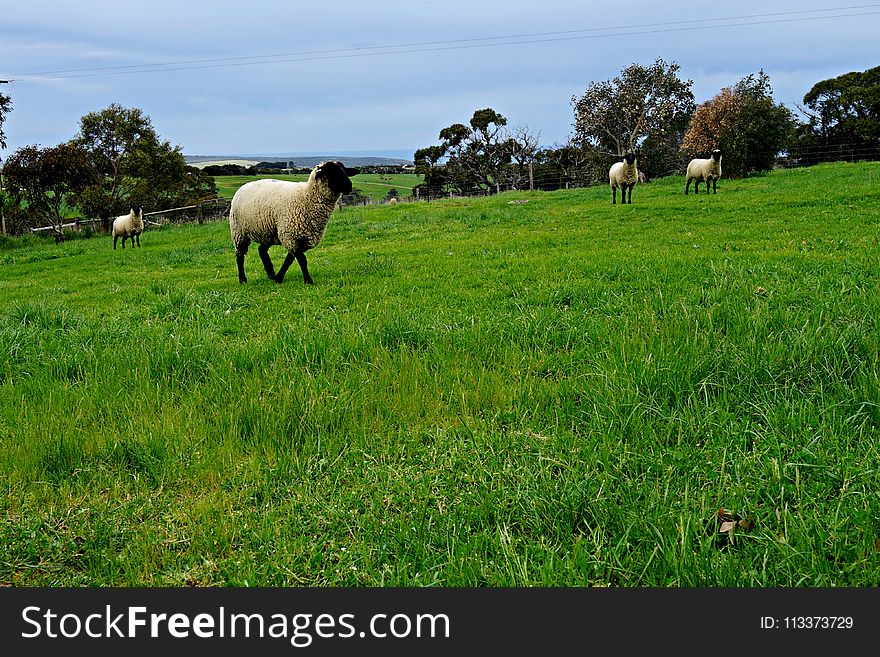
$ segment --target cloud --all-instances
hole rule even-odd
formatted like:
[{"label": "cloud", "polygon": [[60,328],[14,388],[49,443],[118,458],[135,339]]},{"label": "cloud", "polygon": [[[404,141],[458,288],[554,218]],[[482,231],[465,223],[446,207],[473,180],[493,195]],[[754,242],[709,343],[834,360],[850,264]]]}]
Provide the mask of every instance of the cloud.
[{"label": "cloud", "polygon": [[[185,3],[160,0],[142,6],[113,2],[53,3],[51,13],[23,3],[0,0],[0,65],[2,74],[93,68],[61,81],[19,81],[8,87],[15,105],[6,127],[11,149],[30,142],[48,143],[73,136],[80,116],[115,102],[144,109],[162,136],[192,153],[341,149],[352,150],[415,148],[437,143],[440,128],[469,119],[475,109],[491,107],[506,116],[512,125],[527,125],[547,143],[564,140],[570,132],[573,115],[570,100],[594,81],[612,78],[631,63],[649,64],[657,57],[680,63],[682,76],[692,78],[698,103],[762,67],[769,74],[778,100],[795,103],[819,80],[875,65],[876,16],[706,29],[702,21],[728,17],[811,10],[827,6],[821,0],[783,1],[770,6],[756,0],[744,0],[734,7],[713,5],[697,16],[683,8],[635,1],[626,13],[579,0],[547,0],[542,3],[397,0],[374,4],[342,0],[330,11],[320,3],[235,2]],[[292,55],[312,60],[254,64],[254,56]],[[104,69],[147,64],[165,70]]]}]

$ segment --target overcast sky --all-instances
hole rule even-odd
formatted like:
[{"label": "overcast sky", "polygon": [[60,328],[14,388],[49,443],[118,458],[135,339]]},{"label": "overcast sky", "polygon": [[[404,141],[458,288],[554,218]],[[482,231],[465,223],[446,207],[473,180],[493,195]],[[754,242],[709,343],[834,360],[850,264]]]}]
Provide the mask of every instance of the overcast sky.
[{"label": "overcast sky", "polygon": [[650,64],[658,57],[681,64],[680,77],[691,79],[698,104],[762,67],[770,76],[775,99],[793,108],[816,81],[879,65],[880,4],[828,0],[740,1],[733,3],[588,2],[583,0],[457,0],[193,1],[180,0],[60,2],[0,0],[0,79],[14,79],[0,90],[12,96],[14,108],[4,125],[9,147],[0,157],[26,144],[54,145],[75,136],[80,116],[115,103],[144,110],[161,137],[181,146],[185,155],[301,153],[400,152],[409,159],[415,149],[439,143],[438,131],[453,123],[466,123],[476,109],[491,107],[506,117],[510,126],[527,126],[546,145],[563,142],[572,132],[572,96],[581,94],[591,82],[610,79],[631,63]]}]

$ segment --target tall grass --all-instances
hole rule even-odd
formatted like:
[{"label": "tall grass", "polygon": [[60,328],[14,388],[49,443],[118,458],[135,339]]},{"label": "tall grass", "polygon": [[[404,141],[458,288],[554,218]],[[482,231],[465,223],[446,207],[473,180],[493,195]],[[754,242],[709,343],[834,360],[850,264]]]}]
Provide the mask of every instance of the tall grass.
[{"label": "tall grass", "polygon": [[[306,287],[294,267],[283,286],[267,281],[255,252],[246,259],[250,282],[239,286],[225,224],[149,229],[140,248],[113,252],[107,239],[0,247],[0,483],[5,521],[0,526],[0,582],[19,585],[738,586],[874,586],[880,581],[880,508],[878,240],[880,165],[837,164],[720,182],[718,195],[683,196],[683,179],[672,178],[636,187],[633,205],[611,206],[608,189],[503,194],[493,198],[340,210],[333,215],[323,243],[308,254],[315,287]],[[715,520],[719,507],[753,520],[753,526],[721,536]]]}]

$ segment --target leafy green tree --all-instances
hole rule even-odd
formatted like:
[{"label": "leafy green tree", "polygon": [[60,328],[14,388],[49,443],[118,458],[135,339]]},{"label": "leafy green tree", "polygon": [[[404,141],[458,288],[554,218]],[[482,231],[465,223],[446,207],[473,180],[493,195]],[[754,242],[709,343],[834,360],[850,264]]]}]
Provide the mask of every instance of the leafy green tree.
[{"label": "leafy green tree", "polygon": [[811,164],[822,159],[877,159],[880,155],[880,66],[861,72],[852,72],[816,83],[804,97],[804,107],[799,108],[809,119],[799,127],[797,141],[792,154]]},{"label": "leafy green tree", "polygon": [[31,224],[45,220],[51,221],[55,229],[56,236],[62,236],[63,215],[69,198],[95,181],[95,174],[87,152],[79,144],[65,143],[54,147],[41,148],[37,145],[22,147],[9,156],[4,166],[4,176],[7,188],[14,205],[25,207]]},{"label": "leafy green tree", "polygon": [[432,146],[417,150],[414,155],[414,172],[423,176],[423,182],[414,188],[421,198],[429,198],[442,196],[449,181],[449,177],[446,168],[441,164],[446,151],[440,146]]},{"label": "leafy green tree", "polygon": [[504,129],[508,120],[490,107],[475,111],[468,125],[457,123],[442,129],[439,134],[441,145],[419,149],[415,154],[416,172],[425,175],[425,189],[436,189],[441,182],[444,188],[463,193],[477,189],[497,191],[503,178],[504,167],[512,160],[511,138]]},{"label": "leafy green tree", "polygon": [[794,116],[786,107],[773,101],[769,77],[765,72],[761,71],[744,77],[736,85],[721,90],[717,95],[697,108],[681,146],[682,151],[690,157],[706,157],[714,148],[719,148],[723,154],[722,170],[725,176],[740,177],[752,172],[768,171],[772,167],[778,154],[787,148],[795,128]]},{"label": "leafy green tree", "polygon": [[113,103],[107,109],[82,116],[76,141],[89,152],[97,172],[96,183],[78,194],[77,202],[84,213],[101,218],[104,228],[109,229],[110,218],[126,212],[132,203],[150,210],[166,209],[191,203],[208,193],[214,183],[189,170],[179,147],[159,138],[148,117],[138,108],[128,109]]},{"label": "leafy green tree", "polygon": [[583,148],[601,157],[593,157],[604,171],[596,171],[597,176],[607,177],[607,164],[629,151],[638,153],[639,167],[652,177],[666,174],[677,168],[680,160],[678,152],[680,143],[695,105],[691,80],[683,80],[678,77],[680,66],[658,58],[651,66],[633,64],[622,70],[620,75],[610,80],[591,83],[580,97],[572,97],[575,115],[574,140]]}]

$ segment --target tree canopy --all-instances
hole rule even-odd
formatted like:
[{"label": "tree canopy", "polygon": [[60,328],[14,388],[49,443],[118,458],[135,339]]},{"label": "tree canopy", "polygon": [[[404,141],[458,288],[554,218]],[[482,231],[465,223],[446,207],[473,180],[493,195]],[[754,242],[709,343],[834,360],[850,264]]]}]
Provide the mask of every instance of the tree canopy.
[{"label": "tree canopy", "polygon": [[212,178],[187,165],[179,147],[159,138],[148,116],[137,108],[125,108],[117,104],[112,104],[106,109],[84,115],[80,121],[80,130],[74,141],[88,151],[96,171],[96,183],[77,194],[76,201],[84,213],[101,218],[105,227],[109,226],[109,218],[126,212],[132,203],[151,209],[164,209],[191,202],[216,193]]},{"label": "tree canopy", "polygon": [[681,150],[691,157],[706,157],[716,147],[723,152],[723,170],[725,176],[738,177],[757,171],[766,171],[771,168],[778,154],[787,148],[794,130],[794,117],[786,107],[773,101],[769,77],[763,70],[755,74],[750,74],[733,86],[722,89],[716,96],[697,107],[681,145]]},{"label": "tree canopy", "polygon": [[809,120],[799,128],[796,150],[804,163],[812,163],[821,159],[843,157],[847,159],[874,158],[880,157],[880,66],[861,72],[852,72],[816,83],[804,97],[805,108],[801,108]]},{"label": "tree canopy", "polygon": [[12,111],[12,101],[10,96],[4,94],[0,94],[0,149],[4,149],[7,147],[6,136],[3,127],[7,116],[10,111]]},{"label": "tree canopy", "polygon": [[40,218],[52,221],[56,234],[60,236],[66,197],[82,190],[95,181],[95,173],[86,150],[76,143],[69,142],[52,147],[42,148],[37,145],[23,147],[14,152],[6,161],[3,171],[8,192],[16,206],[26,206],[28,215],[35,219]]},{"label": "tree canopy", "polygon": [[691,80],[683,80],[678,77],[680,66],[658,58],[651,66],[633,64],[623,69],[619,75],[609,80],[591,83],[581,97],[573,96],[575,141],[582,147],[604,157],[603,161],[620,156],[630,151],[639,153],[639,169],[645,169],[653,176],[668,174],[678,168],[677,150],[695,105]]}]

